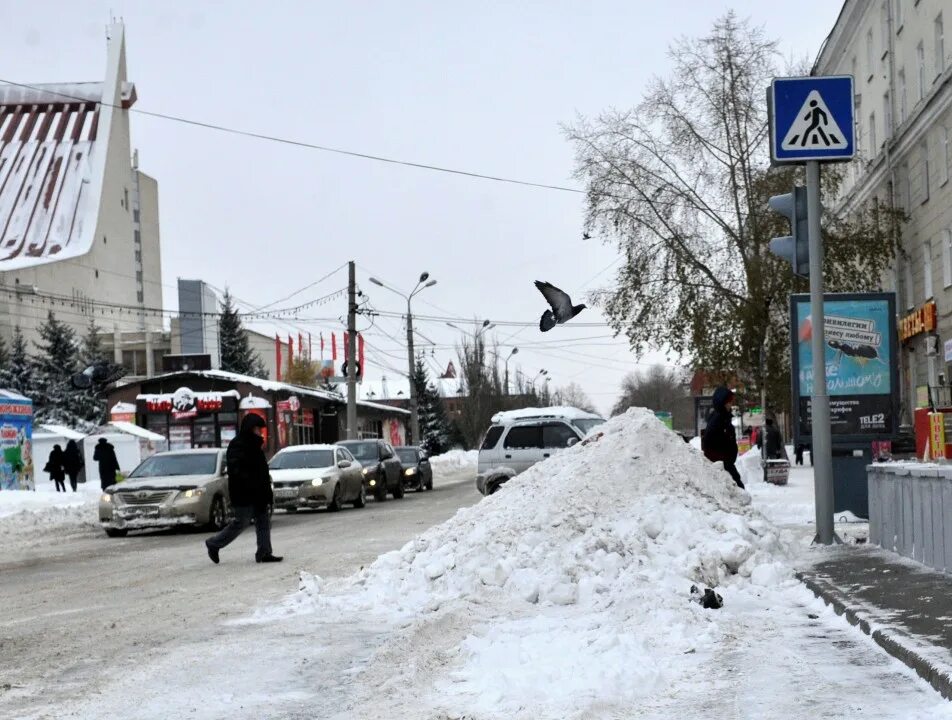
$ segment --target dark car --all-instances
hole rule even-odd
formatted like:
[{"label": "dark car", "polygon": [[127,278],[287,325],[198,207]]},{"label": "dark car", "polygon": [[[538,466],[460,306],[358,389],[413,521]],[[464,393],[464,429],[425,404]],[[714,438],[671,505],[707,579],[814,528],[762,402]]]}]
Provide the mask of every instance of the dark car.
[{"label": "dark car", "polygon": [[432,490],[433,486],[433,471],[427,455],[421,448],[414,446],[402,446],[394,449],[403,466],[403,484],[405,489],[413,489],[417,491]]},{"label": "dark car", "polygon": [[364,487],[366,492],[373,495],[377,501],[385,500],[388,492],[396,499],[402,498],[404,494],[402,479],[404,470],[391,445],[383,440],[353,440],[341,441],[336,444],[344,447],[361,463]]}]

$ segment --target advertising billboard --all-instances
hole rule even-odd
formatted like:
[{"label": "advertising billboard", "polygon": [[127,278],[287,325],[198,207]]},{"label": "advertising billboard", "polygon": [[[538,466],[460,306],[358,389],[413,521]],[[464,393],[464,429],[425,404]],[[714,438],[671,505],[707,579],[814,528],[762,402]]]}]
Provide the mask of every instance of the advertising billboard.
[{"label": "advertising billboard", "polygon": [[[843,293],[824,295],[825,339],[825,378],[830,399],[831,431],[834,442],[860,442],[892,439],[898,431],[899,415],[898,358],[895,295],[891,293]],[[811,396],[813,392],[812,320],[808,295],[791,295],[791,348],[793,407],[797,414],[796,431],[798,441],[811,442]]]},{"label": "advertising billboard", "polygon": [[8,391],[0,391],[0,490],[35,490],[34,465],[32,455],[32,402],[27,398]]}]

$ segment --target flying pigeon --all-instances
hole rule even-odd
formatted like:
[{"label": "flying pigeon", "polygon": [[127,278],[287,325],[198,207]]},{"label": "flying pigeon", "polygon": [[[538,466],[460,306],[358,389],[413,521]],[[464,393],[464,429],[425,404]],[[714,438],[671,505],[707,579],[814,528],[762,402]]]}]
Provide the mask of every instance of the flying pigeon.
[{"label": "flying pigeon", "polygon": [[535,281],[535,285],[545,298],[551,307],[551,310],[545,310],[540,319],[540,331],[545,332],[559,324],[563,324],[574,317],[587,307],[585,304],[573,305],[571,299],[567,293],[547,282]]}]

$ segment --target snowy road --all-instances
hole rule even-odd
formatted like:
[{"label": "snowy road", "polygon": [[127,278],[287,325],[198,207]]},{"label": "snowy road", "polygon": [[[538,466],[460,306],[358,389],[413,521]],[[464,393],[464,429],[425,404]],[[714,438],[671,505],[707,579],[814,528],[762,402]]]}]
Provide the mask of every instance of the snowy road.
[{"label": "snowy road", "polygon": [[[458,508],[479,501],[470,472],[458,472],[439,478],[434,492],[409,494],[402,500],[369,505],[363,510],[275,515],[273,534],[274,551],[285,556],[284,564],[256,565],[253,559],[254,533],[250,530],[223,552],[221,565],[215,567],[206,557],[202,543],[207,534],[195,532],[154,532],[110,540],[91,523],[60,527],[63,533],[26,534],[17,545],[17,537],[6,534],[7,547],[0,565],[0,717],[55,718],[70,716],[76,707],[95,700],[111,682],[160,657],[174,657],[183,646],[201,649],[207,659],[222,649],[223,621],[244,616],[261,604],[274,603],[298,587],[298,572],[304,568],[328,577],[350,574],[388,550],[396,549],[421,531],[450,517]],[[136,704],[135,691],[124,697]],[[132,709],[127,717],[142,717]],[[91,717],[80,711],[75,717]]]}]

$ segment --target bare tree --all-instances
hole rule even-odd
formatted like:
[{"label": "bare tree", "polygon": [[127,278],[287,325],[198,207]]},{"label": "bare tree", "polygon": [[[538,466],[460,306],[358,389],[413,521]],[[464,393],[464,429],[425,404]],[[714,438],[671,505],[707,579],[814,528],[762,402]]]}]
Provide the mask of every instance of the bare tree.
[{"label": "bare tree", "polygon": [[[789,233],[782,218],[766,208],[769,196],[790,191],[800,170],[769,167],[768,130],[765,91],[777,70],[776,42],[765,38],[763,30],[729,13],[715,22],[707,37],[678,40],[670,50],[674,68],[668,78],[654,80],[642,102],[634,110],[606,112],[592,121],[583,119],[566,131],[577,152],[577,176],[587,184],[586,235],[598,235],[616,244],[625,258],[617,274],[615,287],[595,294],[615,330],[626,335],[635,353],[664,345],[692,359],[695,367],[739,375],[755,384],[768,381],[758,373],[760,348],[766,344],[768,373],[778,404],[786,405],[789,370],[787,323],[789,292],[806,290],[803,280],[793,278],[789,265],[767,251],[770,238]],[[826,216],[827,255],[824,270],[828,291],[875,290],[895,255],[899,213],[872,205],[846,217]],[[827,209],[838,191],[840,172],[824,170]]]},{"label": "bare tree", "polygon": [[594,405],[585,392],[577,383],[572,382],[565,386],[560,388],[553,393],[552,402],[553,405],[574,407],[592,413],[596,412]]},{"label": "bare tree", "polygon": [[492,416],[497,412],[506,409],[506,401],[502,391],[502,384],[496,363],[489,361],[490,354],[481,335],[464,339],[458,351],[460,363],[460,381],[465,393],[456,423],[468,449],[477,447],[483,434],[490,425]]}]

